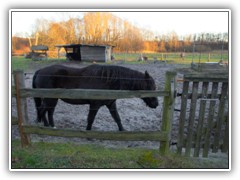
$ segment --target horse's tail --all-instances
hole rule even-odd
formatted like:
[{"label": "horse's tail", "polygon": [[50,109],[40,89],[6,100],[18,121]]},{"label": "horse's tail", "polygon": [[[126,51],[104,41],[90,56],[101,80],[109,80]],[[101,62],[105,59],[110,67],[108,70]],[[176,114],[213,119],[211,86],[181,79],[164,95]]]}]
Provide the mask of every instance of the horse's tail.
[{"label": "horse's tail", "polygon": [[36,83],[35,85],[36,81],[35,83],[36,79],[37,76],[38,72],[38,71],[36,71],[33,77],[32,84],[32,88],[36,88]]},{"label": "horse's tail", "polygon": [[[39,108],[41,107],[42,103],[42,98],[40,98],[34,97],[35,106],[37,111],[37,122],[40,122],[41,121],[40,114],[40,109]],[[33,77],[32,84],[32,88],[37,88],[36,83],[36,78],[39,72],[40,71],[36,71]]]}]

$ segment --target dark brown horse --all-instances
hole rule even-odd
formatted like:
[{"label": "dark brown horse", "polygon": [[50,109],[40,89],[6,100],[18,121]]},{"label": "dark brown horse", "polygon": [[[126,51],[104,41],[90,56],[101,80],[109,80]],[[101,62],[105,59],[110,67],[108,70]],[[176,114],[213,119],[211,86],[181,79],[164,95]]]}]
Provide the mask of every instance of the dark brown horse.
[{"label": "dark brown horse", "polygon": [[[127,68],[119,66],[101,65],[91,65],[87,67],[79,69],[80,68],[74,68],[61,65],[53,65],[41,69],[35,72],[32,84],[33,88],[46,88],[83,89],[100,89],[123,90],[155,90],[156,88],[155,83],[153,79],[147,71],[143,73]],[[116,99],[112,100],[102,100],[80,99],[62,99],[64,102],[72,104],[89,104],[90,108],[87,120],[88,121],[87,130],[91,130],[92,125],[94,121],[96,115],[100,107],[106,105],[110,112],[113,118],[116,122],[120,131],[124,130],[124,129],[121,123],[121,120],[117,111],[116,103]],[[39,122],[43,121],[45,126],[50,126],[54,127],[53,113],[58,100],[54,98],[34,98],[37,111],[37,121]],[[152,108],[156,108],[158,105],[158,101],[156,97],[152,97],[148,98],[142,98],[147,105]],[[48,112],[48,119],[47,121],[46,114]]]}]

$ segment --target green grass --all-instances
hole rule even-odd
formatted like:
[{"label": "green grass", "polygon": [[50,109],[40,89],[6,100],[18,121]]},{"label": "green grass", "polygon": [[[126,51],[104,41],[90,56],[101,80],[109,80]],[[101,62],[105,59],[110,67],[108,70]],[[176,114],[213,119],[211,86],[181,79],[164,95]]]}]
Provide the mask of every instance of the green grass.
[{"label": "green grass", "polygon": [[34,61],[31,59],[27,59],[22,56],[12,56],[11,63],[12,72],[14,70],[20,69],[21,70],[27,71],[33,69],[37,69],[42,66],[45,65],[51,64],[54,63],[66,61],[65,59],[53,59],[49,58],[48,60]]},{"label": "green grass", "polygon": [[31,59],[25,59],[24,57],[20,56],[12,56],[11,63],[12,70],[21,69],[21,70],[25,70],[29,68],[29,65],[31,61]]},{"label": "green grass", "polygon": [[[171,63],[184,64],[190,64],[192,61],[193,58],[193,62],[198,63],[199,61],[199,57],[201,63],[208,62],[209,54],[210,53],[201,53],[201,57],[199,53],[191,54],[193,53],[185,53],[185,55],[184,59],[181,59],[180,56],[180,52],[178,53],[143,53],[142,52],[143,56],[147,56],[150,61],[153,61],[154,58],[158,58],[156,59],[160,61],[162,60],[166,60]],[[141,53],[115,53],[114,56],[116,60],[123,60],[127,63],[134,63],[132,62],[138,63],[138,59]],[[209,61],[212,62],[219,62],[221,59],[221,53],[217,51],[215,52],[211,52]],[[222,57],[226,62],[228,59],[228,52],[224,52]]]},{"label": "green grass", "polygon": [[69,143],[57,143],[35,142],[29,147],[25,148],[21,148],[20,141],[18,140],[12,140],[11,163],[11,168],[14,169],[70,169],[86,169],[90,168],[97,169],[134,169],[145,168],[150,169],[161,168],[174,169],[210,168],[227,168],[227,162],[222,162],[222,160],[215,159],[214,161],[207,159],[193,158],[189,158],[170,153],[164,156],[160,156],[157,150],[149,150],[137,148],[127,148],[123,149],[108,148],[96,145],[76,145]]}]

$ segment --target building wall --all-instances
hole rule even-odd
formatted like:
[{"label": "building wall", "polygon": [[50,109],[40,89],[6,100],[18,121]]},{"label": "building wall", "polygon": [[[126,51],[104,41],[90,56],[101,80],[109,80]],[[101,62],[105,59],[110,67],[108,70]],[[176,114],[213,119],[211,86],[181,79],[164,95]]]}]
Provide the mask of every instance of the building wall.
[{"label": "building wall", "polygon": [[105,51],[106,55],[106,59],[105,62],[107,62],[111,61],[112,48],[109,46],[106,47],[106,53]]},{"label": "building wall", "polygon": [[106,56],[105,49],[106,49],[105,47],[101,47],[87,46],[83,46],[79,49],[81,49],[81,60],[83,61],[87,61],[91,62],[95,61],[100,62],[106,62]]}]

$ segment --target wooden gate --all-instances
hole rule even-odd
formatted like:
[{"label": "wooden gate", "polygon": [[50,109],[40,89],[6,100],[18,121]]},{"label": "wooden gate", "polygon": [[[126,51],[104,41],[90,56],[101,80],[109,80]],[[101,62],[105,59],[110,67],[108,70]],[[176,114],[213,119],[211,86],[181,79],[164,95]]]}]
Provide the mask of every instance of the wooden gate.
[{"label": "wooden gate", "polygon": [[191,73],[191,74],[184,74],[182,93],[178,94],[181,96],[181,108],[179,122],[179,129],[177,143],[177,153],[181,155],[185,149],[185,155],[190,156],[193,152],[193,156],[198,157],[202,151],[202,157],[208,157],[208,154],[211,148],[213,152],[218,152],[220,148],[222,152],[227,152],[229,147],[229,125],[228,112],[229,114],[228,105],[228,74]]}]

